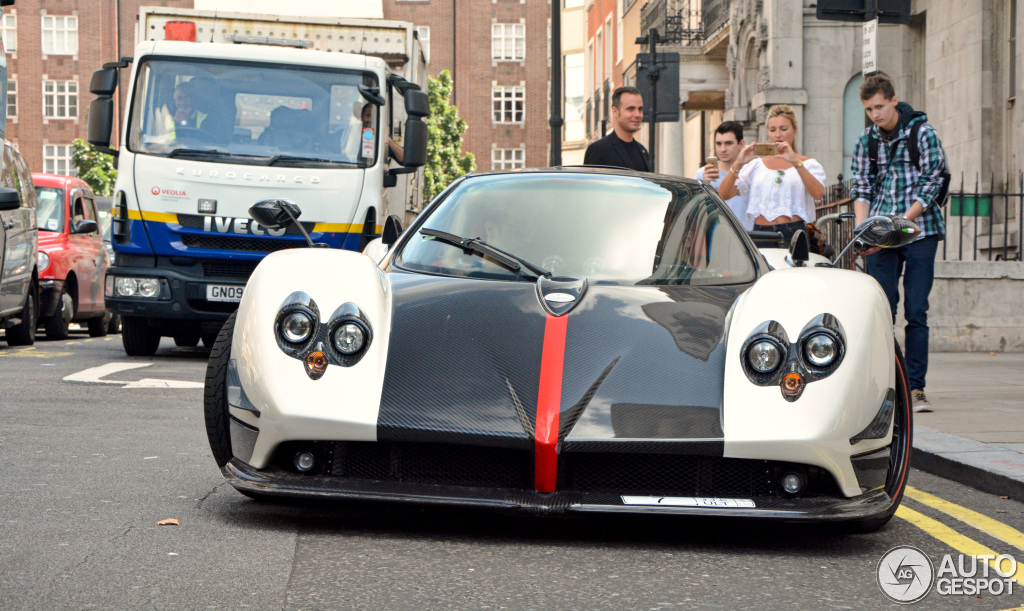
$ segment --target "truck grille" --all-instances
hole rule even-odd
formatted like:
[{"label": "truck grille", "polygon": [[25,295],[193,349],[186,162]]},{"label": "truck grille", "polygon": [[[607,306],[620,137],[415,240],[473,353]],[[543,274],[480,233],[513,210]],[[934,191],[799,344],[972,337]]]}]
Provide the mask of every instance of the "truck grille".
[{"label": "truck grille", "polygon": [[258,261],[227,261],[220,260],[216,261],[202,261],[203,276],[207,278],[220,278],[227,279],[248,280],[258,264]]},{"label": "truck grille", "polygon": [[303,240],[289,240],[281,238],[270,239],[266,238],[246,238],[185,234],[181,236],[183,244],[188,248],[219,250],[227,250],[253,252],[275,252],[281,250],[307,246]]}]

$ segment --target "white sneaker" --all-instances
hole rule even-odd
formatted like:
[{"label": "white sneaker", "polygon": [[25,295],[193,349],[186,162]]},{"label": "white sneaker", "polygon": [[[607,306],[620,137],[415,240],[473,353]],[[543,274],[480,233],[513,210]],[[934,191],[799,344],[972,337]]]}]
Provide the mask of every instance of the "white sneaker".
[{"label": "white sneaker", "polygon": [[933,412],[933,408],[928,401],[923,390],[912,390],[911,394],[912,396],[912,402],[913,412],[918,413],[922,413]]}]

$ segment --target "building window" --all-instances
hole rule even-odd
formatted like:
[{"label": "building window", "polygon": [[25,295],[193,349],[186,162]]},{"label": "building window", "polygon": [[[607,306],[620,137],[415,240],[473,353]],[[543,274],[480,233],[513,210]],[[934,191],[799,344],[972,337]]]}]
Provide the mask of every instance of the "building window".
[{"label": "building window", "polygon": [[78,29],[77,16],[62,16],[42,15],[42,49],[44,55],[77,55],[78,49]]},{"label": "building window", "polygon": [[17,117],[17,97],[16,93],[17,83],[15,80],[7,80],[7,118]]},{"label": "building window", "polygon": [[492,59],[500,61],[516,61],[523,60],[525,56],[525,26],[521,23],[517,24],[495,23],[492,26]]},{"label": "building window", "polygon": [[565,100],[564,115],[565,119],[564,128],[564,141],[579,141],[584,140],[586,127],[584,123],[586,110],[585,101],[584,70],[584,53],[572,53],[564,56],[564,96]]},{"label": "building window", "polygon": [[2,32],[4,48],[7,52],[16,52],[17,46],[16,15],[4,15],[2,23]]},{"label": "building window", "polygon": [[417,35],[423,49],[424,54],[429,61],[430,53],[430,26],[418,26],[416,29]]},{"label": "building window", "polygon": [[44,93],[43,97],[44,105],[44,118],[55,119],[76,118],[78,107],[77,81],[44,81]]},{"label": "building window", "polygon": [[71,158],[73,151],[73,145],[44,145],[44,173],[49,174],[55,174],[71,176],[77,176],[77,171],[75,167],[71,162]]},{"label": "building window", "polygon": [[525,98],[524,86],[516,86],[508,87],[495,85],[492,89],[492,104],[493,110],[492,117],[494,123],[523,123]]},{"label": "building window", "polygon": [[492,170],[507,170],[525,168],[524,157],[524,149],[520,148],[510,149],[497,149],[492,149]]}]

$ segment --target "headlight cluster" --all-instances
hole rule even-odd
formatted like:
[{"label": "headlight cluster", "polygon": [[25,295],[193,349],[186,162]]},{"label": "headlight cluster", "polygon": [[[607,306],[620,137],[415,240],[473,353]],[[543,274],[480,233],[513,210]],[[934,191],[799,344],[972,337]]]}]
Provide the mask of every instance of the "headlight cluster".
[{"label": "headlight cluster", "polygon": [[760,386],[779,385],[784,398],[788,401],[795,401],[800,397],[806,384],[829,376],[840,364],[845,350],[843,330],[833,315],[827,313],[818,316],[805,326],[796,342],[791,343],[783,327],[775,321],[768,321],[759,326],[743,345],[741,361],[745,373],[750,381]]},{"label": "headlight cluster", "polygon": [[346,303],[337,308],[326,323],[321,323],[319,309],[314,300],[306,293],[299,291],[289,296],[280,307],[275,323],[275,336],[281,349],[288,355],[303,362],[306,373],[314,380],[323,376],[329,364],[352,366],[364,356],[372,338],[371,328],[368,319],[355,304]]},{"label": "headlight cluster", "polygon": [[119,297],[153,299],[164,299],[169,298],[169,292],[164,281],[160,278],[140,277],[124,277],[107,275],[105,282],[105,297]]}]

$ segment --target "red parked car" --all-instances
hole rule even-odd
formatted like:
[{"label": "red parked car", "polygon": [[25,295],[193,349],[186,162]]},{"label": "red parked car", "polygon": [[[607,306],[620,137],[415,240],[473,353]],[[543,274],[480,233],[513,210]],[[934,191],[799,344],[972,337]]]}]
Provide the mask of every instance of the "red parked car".
[{"label": "red parked car", "polygon": [[47,339],[65,339],[68,335],[71,321],[87,323],[90,336],[106,336],[110,317],[105,308],[104,293],[104,281],[109,259],[100,230],[94,195],[88,185],[80,179],[57,175],[32,174],[38,200],[37,217],[39,233],[39,265],[40,307],[39,326],[44,327]]}]

